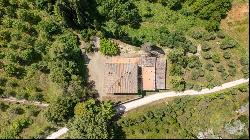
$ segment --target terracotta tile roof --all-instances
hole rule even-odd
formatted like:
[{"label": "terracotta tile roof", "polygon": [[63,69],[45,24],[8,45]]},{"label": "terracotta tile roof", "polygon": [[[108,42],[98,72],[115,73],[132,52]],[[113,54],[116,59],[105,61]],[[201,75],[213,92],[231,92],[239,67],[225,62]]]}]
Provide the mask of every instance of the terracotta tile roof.
[{"label": "terracotta tile roof", "polygon": [[143,90],[155,90],[155,67],[142,67],[142,80]]},{"label": "terracotta tile roof", "polygon": [[109,93],[137,93],[138,91],[138,68],[137,64],[129,63],[107,63],[105,64],[104,81],[104,92]]},{"label": "terracotta tile roof", "polygon": [[165,89],[166,85],[166,61],[164,58],[157,58],[156,63],[156,89]]}]

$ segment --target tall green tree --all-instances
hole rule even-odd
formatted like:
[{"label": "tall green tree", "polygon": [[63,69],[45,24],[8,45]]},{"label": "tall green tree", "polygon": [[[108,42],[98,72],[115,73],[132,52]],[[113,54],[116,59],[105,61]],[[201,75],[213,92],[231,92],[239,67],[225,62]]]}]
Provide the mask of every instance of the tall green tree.
[{"label": "tall green tree", "polygon": [[67,135],[71,138],[78,139],[107,139],[112,138],[114,137],[113,128],[113,123],[111,119],[112,117],[115,113],[115,111],[111,102],[105,102],[99,103],[93,99],[90,99],[85,102],[81,103],[78,103],[75,108],[75,117],[69,123],[69,135]]}]

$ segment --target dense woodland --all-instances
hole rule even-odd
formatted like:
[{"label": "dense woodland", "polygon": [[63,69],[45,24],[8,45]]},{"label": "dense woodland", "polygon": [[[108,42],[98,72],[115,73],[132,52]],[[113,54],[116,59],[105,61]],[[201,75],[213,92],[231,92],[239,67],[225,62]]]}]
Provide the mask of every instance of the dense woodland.
[{"label": "dense woodland", "polygon": [[[99,36],[101,40],[101,52],[105,55],[119,55],[119,47],[108,39],[115,38],[138,47],[148,42],[163,49],[170,49],[167,55],[169,84],[173,90],[181,91],[187,89],[199,90],[204,87],[211,88],[224,82],[237,78],[248,77],[249,71],[249,63],[248,56],[238,42],[220,30],[220,21],[225,18],[232,5],[232,0],[117,0],[0,0],[0,98],[10,97],[51,103],[44,115],[50,125],[60,126],[67,125],[71,128],[68,137],[73,138],[115,138],[119,128],[112,118],[114,114],[113,103],[99,101],[95,98],[97,94],[93,87],[89,84],[87,70],[84,64],[83,53],[79,47],[81,41],[87,42],[86,52],[92,52],[93,44],[90,43],[94,36]],[[0,138],[18,138],[20,132],[11,127],[3,134],[0,128]],[[26,119],[14,123],[22,124],[21,129],[32,123]],[[201,58],[195,55],[198,51],[198,44],[202,45]],[[95,128],[99,126],[94,131],[90,128]],[[215,45],[218,41],[220,45]]]}]

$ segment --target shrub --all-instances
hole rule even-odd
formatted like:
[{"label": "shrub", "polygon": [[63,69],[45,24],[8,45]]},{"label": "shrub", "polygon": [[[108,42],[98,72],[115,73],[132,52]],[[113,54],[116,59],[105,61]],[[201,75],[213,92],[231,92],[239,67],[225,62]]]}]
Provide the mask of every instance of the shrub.
[{"label": "shrub", "polygon": [[95,44],[92,43],[88,44],[85,50],[87,53],[95,52],[94,51],[94,45]]},{"label": "shrub", "polygon": [[3,77],[0,77],[0,86],[5,86],[7,81],[7,79]]},{"label": "shrub", "polygon": [[17,92],[16,98],[20,100],[21,99],[28,99],[29,95],[28,93],[24,92]]},{"label": "shrub", "polygon": [[210,50],[211,48],[211,47],[207,42],[203,42],[205,43],[202,43],[201,50],[202,48],[202,51],[206,52]]},{"label": "shrub", "polygon": [[234,67],[230,68],[229,68],[228,72],[230,76],[235,76],[236,74],[236,68]]},{"label": "shrub", "polygon": [[212,57],[212,61],[216,63],[220,63],[220,56],[217,54],[213,54]]},{"label": "shrub", "polygon": [[241,92],[247,92],[248,91],[248,87],[246,86],[241,86],[237,89]]},{"label": "shrub", "polygon": [[209,74],[205,76],[206,80],[210,83],[214,78],[215,77],[211,74]]},{"label": "shrub", "polygon": [[9,76],[13,76],[17,75],[18,71],[15,65],[11,64],[8,65],[7,64],[4,68],[4,70]]},{"label": "shrub", "polygon": [[210,33],[206,33],[203,38],[203,39],[207,41],[212,40],[214,40],[216,37],[215,33],[211,32]]},{"label": "shrub", "polygon": [[171,64],[170,71],[170,75],[173,76],[179,76],[183,74],[183,68],[179,65],[173,64],[172,66]]},{"label": "shrub", "polygon": [[228,78],[229,74],[225,71],[224,70],[221,74],[221,77],[225,80]]},{"label": "shrub", "polygon": [[225,70],[224,66],[223,65],[219,65],[217,68],[217,71],[220,72],[224,72]]},{"label": "shrub", "polygon": [[199,71],[195,69],[195,71],[194,69],[191,73],[192,80],[197,80],[199,77],[200,76]]},{"label": "shrub", "polygon": [[237,43],[237,42],[231,39],[228,39],[228,38],[224,40],[223,41],[220,45],[220,48],[224,50],[229,49],[227,48],[232,48],[236,47]]},{"label": "shrub", "polygon": [[244,78],[248,78],[249,76],[249,70],[248,66],[243,66],[241,70],[243,74]]},{"label": "shrub", "polygon": [[230,59],[231,57],[231,53],[228,51],[226,51],[223,53],[223,57],[226,59]]},{"label": "shrub", "polygon": [[0,88],[0,97],[4,97],[4,89]]},{"label": "shrub", "polygon": [[193,45],[189,45],[189,52],[194,54],[197,53],[197,47]]},{"label": "shrub", "polygon": [[219,22],[214,20],[211,20],[206,23],[208,24],[205,24],[205,29],[210,32],[211,31],[218,31],[219,29],[220,22],[219,24]]},{"label": "shrub", "polygon": [[202,86],[197,84],[196,83],[193,87],[193,89],[197,91],[201,91],[202,90]]},{"label": "shrub", "polygon": [[44,99],[43,98],[43,94],[39,92],[35,92],[31,94],[28,98],[28,100],[35,101],[43,101]]},{"label": "shrub", "polygon": [[242,66],[249,65],[249,58],[245,56],[242,56],[240,59],[240,63]]},{"label": "shrub", "polygon": [[201,68],[198,69],[199,75],[201,77],[203,77],[205,75],[205,71]]},{"label": "shrub", "polygon": [[214,65],[210,63],[206,64],[205,68],[210,71],[214,71],[213,70]]},{"label": "shrub", "polygon": [[193,83],[186,83],[186,89],[192,89],[194,85]]},{"label": "shrub", "polygon": [[202,53],[204,55],[202,55],[204,59],[211,59],[212,57],[212,56],[211,52],[206,52]]},{"label": "shrub", "polygon": [[84,40],[85,41],[87,42],[90,41],[91,37],[95,35],[96,33],[96,31],[92,29],[88,28],[89,29],[85,29],[81,30],[80,35],[81,33],[81,36]]},{"label": "shrub", "polygon": [[201,62],[200,61],[198,56],[192,56],[188,58],[188,66],[189,68],[193,68],[196,67],[197,68],[202,66]]},{"label": "shrub", "polygon": [[175,77],[172,78],[170,82],[172,85],[173,89],[177,91],[181,91],[185,90],[185,86],[186,82],[185,82],[184,78],[175,76]]},{"label": "shrub", "polygon": [[6,108],[7,110],[9,106],[2,102],[0,102],[0,110],[2,111],[6,111]]},{"label": "shrub", "polygon": [[195,39],[200,39],[204,36],[204,32],[202,31],[198,31],[196,30],[192,32],[192,37]]},{"label": "shrub", "polygon": [[229,67],[231,68],[235,68],[236,66],[236,65],[233,61],[229,61],[228,64]]},{"label": "shrub", "polygon": [[221,31],[219,31],[216,33],[217,37],[222,39],[226,37],[225,36],[223,32]]},{"label": "shrub", "polygon": [[24,113],[24,111],[21,107],[17,106],[12,106],[9,108],[9,112],[12,113],[20,115]]},{"label": "shrub", "polygon": [[27,111],[28,115],[30,116],[34,116],[35,117],[39,114],[40,110],[38,107],[34,106],[28,106]]},{"label": "shrub", "polygon": [[102,54],[111,56],[113,55],[117,55],[121,52],[119,52],[119,48],[118,45],[107,39],[101,39],[100,44],[101,48],[100,46],[100,50]]}]

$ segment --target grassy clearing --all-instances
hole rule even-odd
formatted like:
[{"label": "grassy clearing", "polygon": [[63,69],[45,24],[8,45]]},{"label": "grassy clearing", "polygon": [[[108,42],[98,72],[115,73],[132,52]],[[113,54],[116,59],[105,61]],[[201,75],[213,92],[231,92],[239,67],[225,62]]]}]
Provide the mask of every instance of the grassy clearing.
[{"label": "grassy clearing", "polygon": [[[248,52],[249,48],[248,49],[249,43],[249,31],[248,33],[249,27],[249,10],[248,12],[249,6],[249,2],[245,0],[234,0],[233,3],[233,5],[228,15],[225,19],[222,20],[221,25],[222,30],[230,36],[239,42],[240,46],[244,48],[242,52],[246,52],[249,56]],[[244,51],[246,48],[247,50],[248,51]]]},{"label": "grassy clearing", "polygon": [[[248,103],[249,91],[248,84],[243,84],[234,88],[222,91],[214,94],[206,95],[193,96],[189,96],[174,98],[170,98],[156,102],[152,104],[127,112],[118,123],[122,127],[126,137],[130,139],[137,138],[180,138],[196,138],[203,133],[212,131],[207,138],[247,138],[249,134],[248,133],[248,129],[249,121],[247,121],[249,117],[248,110],[244,113],[236,113],[235,111],[244,106]],[[242,121],[240,123],[245,123],[244,128],[245,129],[239,130],[240,133],[229,134],[228,125],[238,120]]]},{"label": "grassy clearing", "polygon": [[[0,120],[1,118],[0,125],[0,137],[5,138],[9,135],[5,133],[10,133],[9,139],[10,137],[15,139],[20,138],[28,139],[37,138],[44,138],[48,135],[55,129],[53,125],[47,121],[45,117],[44,116],[44,110],[45,109],[36,107],[36,106],[11,103],[9,103],[0,101],[1,106],[0,113]],[[29,119],[28,120],[32,123],[30,123],[24,127],[19,128],[17,127],[13,127],[12,129],[12,126],[17,125],[16,123],[21,120]],[[12,134],[15,130],[16,131],[17,135],[12,135]]]}]

